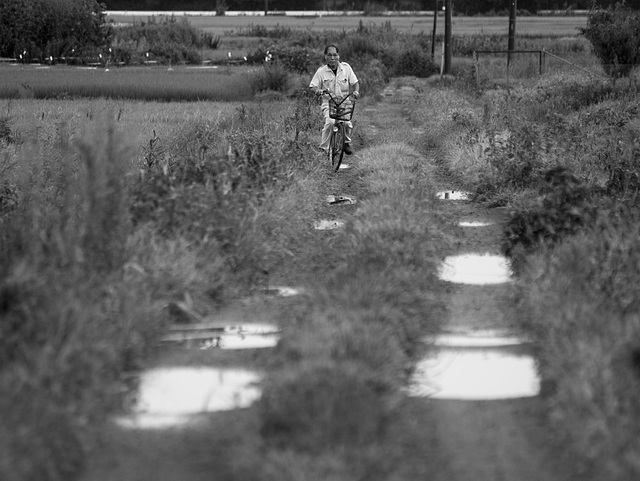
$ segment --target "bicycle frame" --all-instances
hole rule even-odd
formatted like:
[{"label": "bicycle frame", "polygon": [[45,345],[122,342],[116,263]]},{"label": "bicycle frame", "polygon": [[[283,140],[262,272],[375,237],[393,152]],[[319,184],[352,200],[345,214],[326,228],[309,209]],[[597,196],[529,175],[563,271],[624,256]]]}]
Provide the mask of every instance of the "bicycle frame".
[{"label": "bicycle frame", "polygon": [[329,95],[329,117],[335,120],[329,144],[328,155],[332,166],[335,166],[336,171],[339,169],[344,155],[344,146],[346,142],[345,123],[351,120],[355,106],[355,98],[348,106],[344,106],[347,101],[353,97],[353,92],[340,99],[336,97],[329,92],[326,93]]}]

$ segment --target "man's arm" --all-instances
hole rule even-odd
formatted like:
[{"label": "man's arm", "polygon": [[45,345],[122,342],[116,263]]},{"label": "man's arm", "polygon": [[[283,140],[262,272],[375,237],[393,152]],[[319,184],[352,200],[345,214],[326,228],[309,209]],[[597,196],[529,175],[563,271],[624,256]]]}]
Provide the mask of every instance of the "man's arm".
[{"label": "man's arm", "polygon": [[355,83],[351,85],[351,90],[355,99],[357,99],[360,97],[359,88],[359,82],[355,82]]},{"label": "man's arm", "polygon": [[319,73],[319,69],[314,75],[310,83],[309,87],[310,91],[318,95],[322,93],[322,89],[321,84],[322,84],[321,79]]}]

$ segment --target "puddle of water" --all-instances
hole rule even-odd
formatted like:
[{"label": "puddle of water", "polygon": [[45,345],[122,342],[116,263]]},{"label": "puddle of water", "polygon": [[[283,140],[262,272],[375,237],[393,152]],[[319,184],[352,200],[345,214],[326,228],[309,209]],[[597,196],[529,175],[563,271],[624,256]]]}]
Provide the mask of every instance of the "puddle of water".
[{"label": "puddle of water", "polygon": [[240,369],[225,369],[206,367],[172,367],[152,369],[141,374],[137,401],[130,415],[118,417],[115,422],[124,427],[145,429],[170,427],[187,423],[196,415],[200,414],[248,407],[260,397],[260,390],[256,385],[260,380],[260,376],[252,371]]},{"label": "puddle of water", "polygon": [[459,226],[464,227],[484,227],[489,226],[494,224],[492,222],[474,221],[461,221],[460,223],[459,221]]},{"label": "puddle of water", "polygon": [[356,203],[356,201],[353,197],[347,196],[338,196],[330,195],[326,197],[326,202],[329,204],[333,205],[354,204]]},{"label": "puddle of water", "polygon": [[188,348],[205,349],[255,349],[276,347],[280,337],[280,331],[278,327],[270,324],[244,324],[233,326],[212,323],[210,324],[198,324],[174,326],[170,328],[171,332],[162,337],[162,341],[184,343]]},{"label": "puddle of water", "polygon": [[332,230],[340,228],[344,226],[344,221],[336,220],[323,220],[314,222],[314,228],[317,230]]},{"label": "puddle of water", "polygon": [[190,333],[197,331],[209,332],[209,334],[213,331],[220,333],[247,334],[271,334],[280,332],[279,328],[273,324],[255,323],[235,324],[231,325],[227,323],[213,322],[209,323],[178,324],[170,327],[169,330],[178,335]]},{"label": "puddle of water", "polygon": [[298,295],[302,293],[302,289],[295,288],[283,286],[273,286],[275,287],[270,287],[263,290],[264,293],[268,295],[276,295],[284,297],[288,297]]},{"label": "puddle of water", "polygon": [[280,330],[277,326],[269,324],[252,324],[243,324],[225,327],[224,331],[226,334],[249,335],[260,335],[280,333]]},{"label": "puddle of water", "polygon": [[222,335],[207,340],[201,343],[198,347],[200,349],[226,349],[230,350],[245,349],[252,349],[271,348],[276,346],[280,337],[279,335]]},{"label": "puddle of water", "polygon": [[499,348],[436,348],[433,353],[418,363],[407,391],[410,396],[457,400],[486,400],[513,399],[538,396],[540,389],[540,382],[534,359],[530,356],[509,349]]},{"label": "puddle of water", "polygon": [[445,259],[439,270],[440,279],[450,282],[466,284],[481,285],[497,284],[510,282],[511,278],[511,270],[508,261],[506,257],[497,255],[464,254],[456,256],[450,256]]},{"label": "puddle of water", "polygon": [[437,193],[437,199],[454,200],[468,200],[469,196],[469,193],[460,191],[456,191],[450,190],[452,191],[443,191]]},{"label": "puddle of water", "polygon": [[249,334],[270,334],[280,331],[277,326],[270,324],[251,323],[243,324],[231,324],[223,322],[198,322],[200,323],[186,324],[175,324],[168,329],[172,331],[212,331],[235,332],[243,332]]}]

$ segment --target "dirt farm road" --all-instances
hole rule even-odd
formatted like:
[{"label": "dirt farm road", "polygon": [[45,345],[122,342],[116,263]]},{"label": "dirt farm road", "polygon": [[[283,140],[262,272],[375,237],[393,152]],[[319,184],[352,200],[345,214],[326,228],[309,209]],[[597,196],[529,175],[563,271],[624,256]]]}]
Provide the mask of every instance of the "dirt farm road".
[{"label": "dirt farm road", "polygon": [[[438,399],[413,396],[406,404],[416,422],[426,426],[424,444],[415,447],[407,460],[406,479],[443,481],[591,481],[593,473],[582,472],[579,462],[562,444],[546,415],[544,394],[518,399],[476,400]],[[233,464],[243,462],[231,448],[241,438],[257,432],[256,419],[250,412],[222,412],[203,417],[203,422],[190,429],[172,430],[124,430],[117,428],[105,433],[103,444],[91,455],[83,481],[193,481],[234,480]],[[518,333],[513,304],[513,284],[475,285],[450,283],[446,300],[449,316],[444,330],[455,334],[474,332],[488,329]],[[455,221],[485,222],[485,226],[459,227],[456,247],[459,253],[500,254],[501,225],[509,216],[504,209],[488,209],[465,200],[458,201],[442,200],[445,215]],[[401,89],[389,89],[378,107],[396,113],[398,122],[406,122],[403,105],[417,92],[405,86]],[[353,167],[328,182],[328,189],[338,194],[357,193],[357,154],[346,162],[353,162]],[[219,316],[234,316],[241,319],[257,311],[268,318],[270,306],[258,304],[229,310]],[[259,354],[238,354],[246,364],[260,364]],[[436,183],[439,190],[457,190],[443,175]],[[207,363],[214,365],[224,363],[221,356],[208,354]],[[203,362],[201,353],[181,362],[186,364]],[[354,211],[355,205],[339,211],[340,217]],[[173,355],[168,353],[166,363]]]}]

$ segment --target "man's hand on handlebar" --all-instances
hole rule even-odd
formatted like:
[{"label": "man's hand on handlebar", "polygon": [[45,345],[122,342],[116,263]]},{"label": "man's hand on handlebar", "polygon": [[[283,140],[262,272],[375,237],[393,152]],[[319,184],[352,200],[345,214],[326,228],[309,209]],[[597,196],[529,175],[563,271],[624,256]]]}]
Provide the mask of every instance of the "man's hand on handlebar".
[{"label": "man's hand on handlebar", "polygon": [[[319,89],[314,92],[319,96],[324,97],[331,97],[331,92],[327,89]],[[353,91],[350,95],[356,100],[360,98],[360,93],[357,91]],[[337,98],[341,98],[339,95]]]}]

